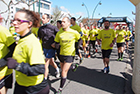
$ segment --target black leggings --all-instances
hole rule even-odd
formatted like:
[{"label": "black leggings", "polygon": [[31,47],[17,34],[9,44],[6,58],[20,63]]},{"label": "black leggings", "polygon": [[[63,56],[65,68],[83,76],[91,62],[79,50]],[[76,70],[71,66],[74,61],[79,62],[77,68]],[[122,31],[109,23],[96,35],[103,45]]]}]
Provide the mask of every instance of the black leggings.
[{"label": "black leggings", "polygon": [[90,54],[91,44],[94,50],[95,48],[95,42],[97,41],[91,41],[90,39],[89,46],[89,56]]}]

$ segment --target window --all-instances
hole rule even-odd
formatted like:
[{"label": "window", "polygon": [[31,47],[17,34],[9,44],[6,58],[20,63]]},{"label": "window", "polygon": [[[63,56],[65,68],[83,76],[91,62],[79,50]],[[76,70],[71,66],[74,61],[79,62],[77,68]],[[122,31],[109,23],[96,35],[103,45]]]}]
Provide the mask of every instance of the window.
[{"label": "window", "polygon": [[13,11],[10,12],[13,13]]},{"label": "window", "polygon": [[50,8],[48,4],[44,4],[44,8],[49,10]]},{"label": "window", "polygon": [[[39,7],[39,2],[37,2],[37,7]],[[43,4],[41,3],[40,3],[40,4],[41,9]]]},{"label": "window", "polygon": [[13,9],[13,7],[10,8]]},{"label": "window", "polygon": [[19,8],[16,8],[16,12],[20,10]]}]

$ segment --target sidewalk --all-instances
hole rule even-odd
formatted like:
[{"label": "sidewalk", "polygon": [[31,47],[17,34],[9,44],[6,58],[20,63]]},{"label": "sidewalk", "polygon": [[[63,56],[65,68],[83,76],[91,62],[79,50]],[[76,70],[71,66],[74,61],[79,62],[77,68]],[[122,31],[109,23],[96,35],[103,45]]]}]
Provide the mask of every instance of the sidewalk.
[{"label": "sidewalk", "polygon": [[[133,48],[134,47],[130,48],[130,55],[124,54],[124,60],[122,61],[117,61],[117,50],[116,45],[115,45],[110,58],[110,72],[109,74],[105,74],[100,71],[104,68],[100,49],[98,49],[99,51],[92,57],[94,58],[85,58],[83,63],[79,66],[76,72],[69,71],[66,83],[63,90],[62,94],[133,94],[131,87],[132,73],[132,64],[133,63],[129,62],[128,58],[132,58],[132,62],[133,60]],[[55,72],[54,67],[53,69],[50,65],[50,72],[49,81],[48,81],[50,85],[50,94],[56,94],[54,93],[58,90],[60,83],[60,77],[59,79],[55,78],[54,74]],[[7,94],[13,94],[13,89],[10,89]],[[75,63],[79,61],[75,60]]]}]

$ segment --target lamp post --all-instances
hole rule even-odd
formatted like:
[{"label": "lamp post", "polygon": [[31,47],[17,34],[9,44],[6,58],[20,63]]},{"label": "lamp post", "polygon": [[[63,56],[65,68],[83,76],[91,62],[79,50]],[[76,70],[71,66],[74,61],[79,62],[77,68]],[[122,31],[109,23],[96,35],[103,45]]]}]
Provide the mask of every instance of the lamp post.
[{"label": "lamp post", "polygon": [[92,14],[92,20],[94,16],[94,14],[98,6],[99,5],[103,4],[101,2],[101,0],[100,0],[96,6],[95,7]]},{"label": "lamp post", "polygon": [[111,13],[109,13],[107,17],[111,17],[109,16],[113,14]]},{"label": "lamp post", "polygon": [[87,21],[89,27],[89,12],[87,6],[83,3],[82,2],[82,6],[85,6],[88,16],[88,23]]},{"label": "lamp post", "polygon": [[39,1],[38,12],[40,15],[40,0]]}]

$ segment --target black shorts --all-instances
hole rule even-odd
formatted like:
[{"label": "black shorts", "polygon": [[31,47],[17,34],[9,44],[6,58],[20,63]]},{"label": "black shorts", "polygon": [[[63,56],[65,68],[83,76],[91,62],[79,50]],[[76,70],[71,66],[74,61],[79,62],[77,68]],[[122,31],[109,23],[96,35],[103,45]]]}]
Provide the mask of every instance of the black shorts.
[{"label": "black shorts", "polygon": [[122,47],[124,47],[125,43],[124,42],[122,43],[117,43],[117,48]]},{"label": "black shorts", "polygon": [[74,60],[74,56],[68,56],[60,55],[60,62],[65,63],[63,62],[72,63]]},{"label": "black shorts", "polygon": [[125,40],[125,42],[129,42],[129,40]]},{"label": "black shorts", "polygon": [[[16,81],[15,85],[14,94],[49,94],[49,85],[47,81],[47,80],[44,79],[41,83],[34,86],[31,86],[27,87],[19,85]],[[40,93],[40,92],[44,92],[45,93]],[[26,80],[25,79],[25,81],[26,81]]]},{"label": "black shorts", "polygon": [[112,50],[113,49],[105,50],[102,49],[102,55],[103,59],[106,58],[110,58],[110,57]]},{"label": "black shorts", "polygon": [[12,88],[13,78],[13,74],[11,74],[6,76],[1,80],[0,81],[1,85],[0,83],[0,90],[4,85],[7,89]]},{"label": "black shorts", "polygon": [[95,49],[95,42],[97,41],[94,41],[90,40],[90,44],[92,45],[93,49]]}]

